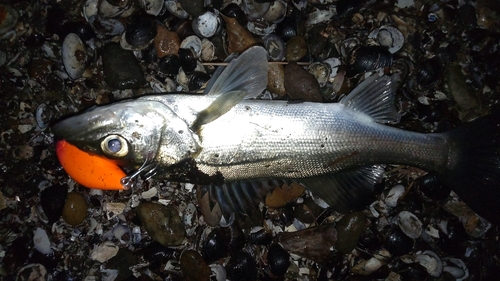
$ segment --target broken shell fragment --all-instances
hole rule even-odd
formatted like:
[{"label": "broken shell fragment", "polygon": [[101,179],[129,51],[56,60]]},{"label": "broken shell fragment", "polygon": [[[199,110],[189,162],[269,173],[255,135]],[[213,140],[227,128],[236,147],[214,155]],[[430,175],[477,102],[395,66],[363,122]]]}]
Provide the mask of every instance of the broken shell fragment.
[{"label": "broken shell fragment", "polygon": [[64,67],[66,71],[70,78],[74,80],[80,78],[85,70],[86,66],[87,57],[85,48],[83,43],[79,36],[73,33],[69,33],[65,38],[62,45],[62,58]]},{"label": "broken shell fragment", "polygon": [[380,45],[388,48],[389,52],[394,53],[398,52],[402,47],[404,43],[404,35],[396,28],[392,26],[381,26],[371,32],[367,37],[373,39]]}]

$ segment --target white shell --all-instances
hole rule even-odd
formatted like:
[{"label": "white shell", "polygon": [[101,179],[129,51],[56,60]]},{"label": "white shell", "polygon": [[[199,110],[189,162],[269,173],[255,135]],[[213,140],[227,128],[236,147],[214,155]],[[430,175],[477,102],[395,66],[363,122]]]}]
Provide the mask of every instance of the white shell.
[{"label": "white shell", "polygon": [[396,53],[401,49],[404,44],[404,35],[396,28],[392,26],[381,26],[370,33],[367,37],[377,41],[381,46],[386,46],[391,53]]},{"label": "white shell", "polygon": [[98,12],[98,0],[87,0],[83,6],[83,14],[86,20],[90,23],[93,21],[93,17],[97,16]]},{"label": "white shell", "polygon": [[250,32],[259,36],[264,36],[268,35],[273,32],[276,28],[276,24],[272,23],[270,23],[262,19],[256,19],[258,20],[250,21],[247,24],[247,28]]},{"label": "white shell", "polygon": [[412,213],[408,211],[403,211],[398,214],[398,224],[403,232],[409,237],[414,239],[419,238],[421,234],[423,229],[422,226],[422,222]]},{"label": "white shell", "polygon": [[62,58],[65,69],[70,78],[74,80],[80,78],[85,70],[86,66],[86,51],[83,43],[79,36],[73,33],[69,33],[65,38],[62,45]]},{"label": "white shell", "polygon": [[140,1],[141,5],[148,14],[156,16],[160,14],[164,5],[164,1],[162,0],[142,0]]},{"label": "white shell", "polygon": [[434,277],[438,277],[441,275],[443,268],[441,259],[434,252],[427,250],[420,254],[417,254],[415,258],[415,262],[423,266],[430,275]]},{"label": "white shell", "polygon": [[279,0],[273,2],[269,9],[263,16],[263,17],[266,21],[274,23],[278,23],[282,21],[284,18],[286,14],[287,8],[287,3],[283,1]]},{"label": "white shell", "polygon": [[34,244],[34,248],[41,253],[45,255],[52,254],[51,243],[47,234],[45,230],[39,227],[38,227],[34,233],[33,240]]},{"label": "white shell", "polygon": [[130,6],[131,1],[124,1],[118,6],[113,5],[111,4],[106,0],[102,0],[99,5],[98,8],[98,14],[105,18],[113,18],[119,16],[125,12]]},{"label": "white shell", "polygon": [[215,59],[215,47],[213,43],[209,40],[207,39],[203,39],[202,42],[202,46],[200,56],[201,60],[206,62],[211,61]]},{"label": "white shell", "polygon": [[306,24],[311,25],[313,25],[319,23],[328,21],[336,14],[335,7],[333,6],[328,9],[321,10],[316,8],[308,15],[306,22]]},{"label": "white shell", "polygon": [[192,22],[192,27],[194,32],[199,36],[204,38],[208,38],[214,36],[220,28],[220,19],[218,15],[210,11],[206,11],[206,12],[202,14],[195,18]]},{"label": "white shell", "polygon": [[387,195],[384,200],[387,206],[392,207],[396,207],[397,204],[399,199],[403,195],[405,191],[405,187],[402,185],[394,185],[396,186],[392,187]]},{"label": "white shell", "polygon": [[186,19],[189,18],[189,14],[184,10],[178,1],[172,0],[168,0],[164,2],[167,9],[170,13],[178,18],[182,19]]},{"label": "white shell", "polygon": [[327,64],[319,62],[315,62],[311,64],[310,64],[308,68],[308,72],[312,74],[317,80],[318,82],[321,86],[325,85],[328,81],[330,77],[331,70],[329,64]]},{"label": "white shell", "polygon": [[181,41],[180,48],[185,49],[191,49],[197,58],[200,56],[202,48],[202,41],[195,35],[194,35],[186,37],[182,42]]},{"label": "white shell", "polygon": [[259,3],[258,1],[254,0],[243,0],[241,7],[247,16],[248,19],[251,20],[262,18],[263,15],[266,14],[269,9],[271,5],[270,2],[265,2]]}]

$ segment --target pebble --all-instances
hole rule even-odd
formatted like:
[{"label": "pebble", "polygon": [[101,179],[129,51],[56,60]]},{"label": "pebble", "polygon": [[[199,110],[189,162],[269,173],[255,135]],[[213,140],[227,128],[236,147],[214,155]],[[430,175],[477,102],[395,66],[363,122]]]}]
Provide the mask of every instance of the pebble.
[{"label": "pebble", "polygon": [[293,36],[286,44],[285,57],[287,62],[296,62],[302,59],[307,53],[308,49],[306,40],[301,36]]},{"label": "pebble", "polygon": [[118,43],[110,43],[104,47],[102,51],[102,58],[103,70],[105,78],[105,82],[111,87],[117,89],[135,89],[140,87],[146,83],[143,71],[133,52],[122,49]]},{"label": "pebble", "polygon": [[63,209],[62,216],[65,222],[73,226],[77,226],[83,222],[87,216],[88,205],[86,199],[82,194],[75,192],[70,192],[68,195]]},{"label": "pebble", "polygon": [[343,254],[349,254],[356,246],[367,225],[367,219],[365,215],[361,212],[353,212],[343,216],[336,225],[335,227],[337,231],[337,241],[335,247]]},{"label": "pebble", "polygon": [[154,44],[155,48],[158,58],[161,58],[167,55],[178,55],[179,50],[181,41],[177,33],[169,30],[163,25],[157,25],[157,32],[156,36],[154,40]]},{"label": "pebble", "polygon": [[203,258],[197,251],[193,250],[186,250],[182,252],[180,259],[180,266],[183,273],[186,278],[185,280],[192,281],[209,281],[211,272],[210,268],[207,264],[203,259]]},{"label": "pebble", "polygon": [[137,215],[143,226],[149,235],[156,241],[165,246],[174,246],[179,245],[183,242],[185,235],[185,230],[181,219],[176,209],[172,207],[149,202],[143,202],[136,209]]},{"label": "pebble", "polygon": [[289,97],[295,100],[301,100],[315,102],[321,102],[322,100],[319,83],[315,77],[303,68],[295,63],[291,62],[285,68],[285,88]]},{"label": "pebble", "polygon": [[228,45],[227,49],[229,54],[234,53],[240,53],[257,43],[252,34],[244,27],[240,25],[236,18],[231,18],[221,15],[224,20],[226,24]]},{"label": "pebble", "polygon": [[279,64],[269,64],[268,78],[268,82],[267,89],[272,93],[276,94],[281,97],[285,95],[286,94],[285,85],[285,73],[284,66]]},{"label": "pebble", "polygon": [[282,245],[284,249],[291,253],[293,253],[308,259],[321,263],[331,260],[334,254],[334,246],[337,240],[337,231],[333,224],[325,224],[315,227],[313,227],[294,232],[283,232],[278,234],[277,237],[278,242]]}]

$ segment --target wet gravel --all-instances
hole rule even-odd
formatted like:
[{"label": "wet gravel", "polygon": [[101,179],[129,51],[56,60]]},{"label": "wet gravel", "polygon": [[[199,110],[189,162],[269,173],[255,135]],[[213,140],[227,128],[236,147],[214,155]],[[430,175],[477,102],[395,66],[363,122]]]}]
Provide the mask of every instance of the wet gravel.
[{"label": "wet gravel", "polygon": [[[132,190],[118,192],[88,189],[75,183],[61,167],[55,154],[54,138],[49,125],[63,117],[93,106],[154,92],[195,90],[206,82],[218,64],[231,52],[239,52],[254,44],[266,45],[277,62],[271,66],[269,91],[262,95],[266,98],[336,102],[358,83],[364,72],[374,70],[402,75],[396,103],[401,119],[397,127],[420,132],[445,131],[475,118],[500,110],[499,6],[495,0],[459,1],[318,1],[265,1],[228,3],[190,0],[178,0],[186,11],[178,11],[175,1],[41,1],[6,1],[0,7],[0,280],[419,280],[493,280],[500,275],[499,228],[481,219],[435,178],[416,168],[388,165],[385,180],[378,188],[380,192],[364,210],[343,215],[327,208],[307,192],[288,198],[285,190],[279,190],[261,208],[263,220],[259,223],[237,222],[227,227],[208,227],[198,204],[195,185],[154,180],[142,181]],[[68,34],[77,34],[76,45],[66,46]],[[204,22],[205,18],[215,18],[215,28]]]}]

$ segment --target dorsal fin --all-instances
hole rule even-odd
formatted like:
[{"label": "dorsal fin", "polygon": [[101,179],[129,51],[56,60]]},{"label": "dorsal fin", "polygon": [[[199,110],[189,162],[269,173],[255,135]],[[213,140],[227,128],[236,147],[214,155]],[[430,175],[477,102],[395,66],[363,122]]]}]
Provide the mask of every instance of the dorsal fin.
[{"label": "dorsal fin", "polygon": [[350,109],[366,114],[375,121],[380,123],[397,122],[397,112],[394,104],[395,96],[395,81],[399,78],[395,74],[391,77],[387,76],[379,76],[377,73],[367,78],[354,89],[345,97],[339,102]]}]

